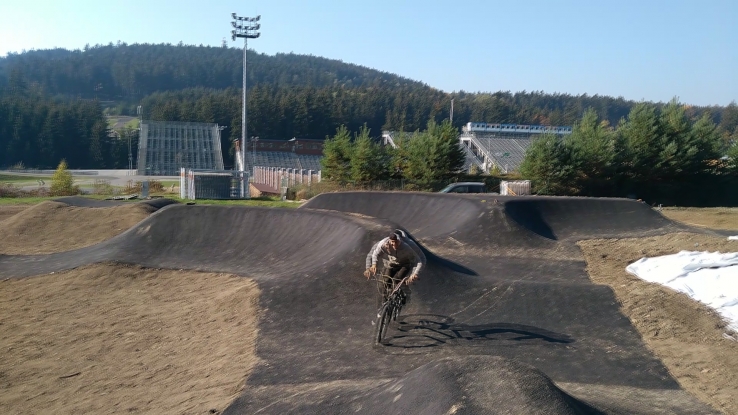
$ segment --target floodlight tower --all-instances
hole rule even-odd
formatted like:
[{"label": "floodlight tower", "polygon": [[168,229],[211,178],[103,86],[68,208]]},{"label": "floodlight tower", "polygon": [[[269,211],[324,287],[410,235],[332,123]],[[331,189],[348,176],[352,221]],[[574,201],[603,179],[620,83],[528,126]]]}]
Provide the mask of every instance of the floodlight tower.
[{"label": "floodlight tower", "polygon": [[242,158],[242,167],[245,171],[246,152],[247,122],[247,76],[246,67],[247,39],[250,38],[254,39],[259,37],[260,24],[256,22],[260,21],[260,15],[254,18],[248,17],[237,16],[236,13],[232,13],[232,23],[233,29],[231,32],[233,41],[240,37],[244,39],[243,54],[243,86],[242,131],[241,144]]}]

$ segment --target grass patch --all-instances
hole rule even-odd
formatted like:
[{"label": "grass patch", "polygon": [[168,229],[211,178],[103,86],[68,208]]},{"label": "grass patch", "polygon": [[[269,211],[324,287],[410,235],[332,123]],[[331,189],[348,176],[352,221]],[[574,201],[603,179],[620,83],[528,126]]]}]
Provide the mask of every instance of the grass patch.
[{"label": "grass patch", "polygon": [[40,203],[46,201],[55,199],[57,197],[22,197],[16,198],[8,197],[0,198],[0,205],[32,205]]},{"label": "grass patch", "polygon": [[[295,208],[300,207],[301,203],[290,201],[286,201],[264,198],[256,198],[248,200],[196,200],[195,203],[199,205],[213,205],[246,206],[270,207],[283,208]],[[18,198],[0,198],[0,205],[34,205],[46,201],[55,199],[58,197],[20,197]],[[84,195],[83,197],[95,200],[104,200],[110,196],[102,195]],[[183,203],[192,202],[192,201],[168,195],[162,195],[162,197],[174,200]],[[144,199],[133,199],[125,201],[120,199],[121,202],[129,202],[133,203],[142,201]]]},{"label": "grass patch", "polygon": [[28,182],[36,184],[37,180],[44,180],[45,182],[51,180],[51,176],[38,176],[22,175],[4,174],[0,174],[0,182],[9,183],[23,183]]},{"label": "grass patch", "polygon": [[[285,208],[298,208],[302,203],[291,201],[284,201],[266,198],[255,198],[248,200],[213,200],[199,199],[195,200],[194,203],[200,205],[213,205],[236,206],[251,206],[262,207]],[[192,202],[194,201],[170,197],[171,199],[176,200],[182,203]]]}]

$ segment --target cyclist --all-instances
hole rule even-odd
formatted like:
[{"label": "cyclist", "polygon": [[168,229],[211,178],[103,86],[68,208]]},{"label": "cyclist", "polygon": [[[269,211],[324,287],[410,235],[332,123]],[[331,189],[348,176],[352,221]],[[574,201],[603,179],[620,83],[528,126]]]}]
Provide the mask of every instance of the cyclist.
[{"label": "cyclist", "polygon": [[410,291],[407,285],[411,283],[417,279],[421,270],[426,263],[426,258],[422,251],[415,242],[410,239],[402,230],[395,230],[387,237],[377,242],[371,249],[366,258],[366,268],[364,275],[367,279],[376,274],[378,261],[381,259],[387,271],[383,273],[384,278],[383,282],[385,286],[384,295],[385,302],[393,286],[393,281],[397,282],[403,279],[406,273],[410,271],[410,275],[404,285],[405,302],[409,297]]}]

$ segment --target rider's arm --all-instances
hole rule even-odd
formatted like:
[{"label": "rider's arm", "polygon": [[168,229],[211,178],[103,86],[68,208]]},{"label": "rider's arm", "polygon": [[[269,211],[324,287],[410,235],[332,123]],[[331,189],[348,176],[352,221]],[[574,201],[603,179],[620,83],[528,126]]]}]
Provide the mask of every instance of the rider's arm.
[{"label": "rider's arm", "polygon": [[403,242],[407,244],[412,250],[416,256],[416,264],[413,268],[410,275],[413,276],[417,276],[421,270],[426,264],[426,258],[423,252],[420,248],[412,239],[408,238],[403,238]]},{"label": "rider's arm", "polygon": [[388,238],[384,238],[375,244],[367,257],[366,263],[368,268],[371,266],[376,265],[380,253],[383,246],[387,242]]},{"label": "rider's arm", "polygon": [[377,244],[375,244],[370,250],[367,255],[366,258],[366,264],[365,268],[370,268],[372,264],[372,259],[375,248],[376,250]]},{"label": "rider's arm", "polygon": [[405,238],[404,241],[413,251],[418,258],[417,264],[413,269],[413,274],[417,275],[420,271],[425,265],[426,260],[425,259],[425,255],[418,245],[413,240],[409,238]]}]

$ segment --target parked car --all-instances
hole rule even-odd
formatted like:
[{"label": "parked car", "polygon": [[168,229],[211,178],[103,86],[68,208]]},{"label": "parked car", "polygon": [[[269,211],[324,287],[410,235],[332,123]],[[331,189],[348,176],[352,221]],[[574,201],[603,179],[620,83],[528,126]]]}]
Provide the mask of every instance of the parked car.
[{"label": "parked car", "polygon": [[440,191],[439,193],[487,193],[486,185],[482,182],[459,182],[450,184]]}]

